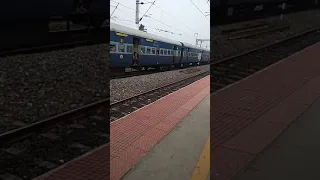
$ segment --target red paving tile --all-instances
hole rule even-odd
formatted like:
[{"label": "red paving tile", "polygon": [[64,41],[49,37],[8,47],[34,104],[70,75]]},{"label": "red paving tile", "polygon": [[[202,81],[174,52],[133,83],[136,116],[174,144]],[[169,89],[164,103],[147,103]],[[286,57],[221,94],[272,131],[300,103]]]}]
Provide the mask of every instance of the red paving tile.
[{"label": "red paving tile", "polygon": [[162,137],[166,135],[166,131],[155,128],[152,128],[152,129],[145,133],[145,135],[152,138],[156,140],[160,140]]},{"label": "red paving tile", "polygon": [[130,164],[124,162],[119,158],[117,157],[113,159],[110,162],[110,180],[115,179],[120,179],[128,170],[129,169],[131,168]]},{"label": "red paving tile", "polygon": [[146,135],[145,135],[141,137],[131,145],[135,146],[133,147],[139,148],[145,151],[147,151],[153,147],[158,141],[157,139],[156,141],[156,139]]},{"label": "red paving tile", "polygon": [[167,133],[171,131],[172,129],[177,123],[180,119],[173,117],[168,117],[156,125],[154,127],[160,130],[162,130]]},{"label": "red paving tile", "polygon": [[224,180],[230,179],[245,167],[249,162],[275,139],[302,113],[320,96],[320,62],[318,57],[320,57],[320,44],[316,44],[308,49],[286,59],[242,81],[212,95],[211,96],[210,110],[211,126],[211,155],[212,159],[211,163],[213,179]]},{"label": "red paving tile", "polygon": [[146,151],[143,150],[133,146],[130,146],[127,148],[119,154],[118,155],[119,159],[126,163],[127,164],[129,164],[131,166],[135,165],[142,157],[145,153]]},{"label": "red paving tile", "polygon": [[[178,118],[176,119],[181,119],[187,115],[190,111],[191,110],[187,110],[180,108],[182,107],[178,107],[173,113],[169,114],[169,117]],[[194,105],[196,106],[195,102]]]}]

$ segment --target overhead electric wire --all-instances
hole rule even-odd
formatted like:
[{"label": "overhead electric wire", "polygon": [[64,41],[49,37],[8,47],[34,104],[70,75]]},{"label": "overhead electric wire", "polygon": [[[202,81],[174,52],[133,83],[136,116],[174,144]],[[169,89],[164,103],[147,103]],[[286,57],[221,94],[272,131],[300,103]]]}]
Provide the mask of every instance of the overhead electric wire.
[{"label": "overhead electric wire", "polygon": [[142,19],[146,14],[149,10],[154,4],[156,0],[154,0],[150,6],[140,19],[139,21],[140,23]]},{"label": "overhead electric wire", "polygon": [[192,3],[201,13],[204,17],[208,19],[206,15],[205,17],[205,14],[196,6],[192,0],[189,1],[192,2]]},{"label": "overhead electric wire", "polygon": [[[155,30],[159,32],[164,32],[172,34],[181,36],[182,35],[181,33],[177,33],[167,30],[154,27],[150,26],[147,27]],[[116,20],[123,21],[125,21],[135,24],[135,22],[136,21],[132,20],[125,19],[121,17],[113,16],[115,19],[111,19],[116,21],[118,21]],[[121,11],[123,12],[124,12],[124,13],[129,15],[127,12],[119,8],[117,9]],[[125,24],[129,25],[128,24],[128,23],[123,23]],[[124,22],[120,22],[122,23]]]},{"label": "overhead electric wire", "polygon": [[168,13],[158,6],[154,4],[154,6],[156,6],[158,8],[166,14],[168,15],[177,21],[181,24],[183,25],[188,29],[194,33],[195,32],[197,32],[193,30],[186,25],[180,21],[178,20],[174,17]]},{"label": "overhead electric wire", "polygon": [[[182,32],[187,35],[191,37],[194,37],[189,34],[179,29],[173,27],[164,23],[163,22],[151,17],[148,18],[154,19],[153,20],[158,22],[164,25],[179,31]],[[115,2],[115,3],[119,3],[121,6],[125,7],[134,11],[136,11],[136,10],[120,3],[116,1],[112,0],[109,0]],[[143,13],[138,12],[141,14]]]},{"label": "overhead electric wire", "polygon": [[118,3],[110,16],[111,18],[113,14],[117,8],[119,4],[120,3]]}]

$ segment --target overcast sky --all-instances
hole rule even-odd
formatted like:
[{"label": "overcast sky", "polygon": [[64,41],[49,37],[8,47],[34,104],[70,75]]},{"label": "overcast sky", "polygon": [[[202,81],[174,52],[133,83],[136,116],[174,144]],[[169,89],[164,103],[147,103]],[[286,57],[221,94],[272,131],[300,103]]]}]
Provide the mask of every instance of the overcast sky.
[{"label": "overcast sky", "polygon": [[[210,15],[204,16],[210,13],[210,6],[207,2],[207,0],[156,0],[153,6],[151,2],[155,0],[139,0],[147,4],[140,5],[140,10],[139,19],[143,16],[150,6],[152,5],[148,12],[146,13],[147,17],[144,17],[140,23],[144,25],[148,32],[154,34],[183,42],[186,42],[195,45],[196,41],[196,37],[203,39],[210,39]],[[137,25],[135,23],[136,0],[111,0],[110,7],[111,22],[137,29]],[[210,42],[202,42],[202,47],[210,48]],[[118,7],[115,10],[115,6],[119,3]],[[160,33],[157,29],[161,29]],[[200,11],[196,8],[200,8]],[[170,32],[163,32],[168,31]]]}]

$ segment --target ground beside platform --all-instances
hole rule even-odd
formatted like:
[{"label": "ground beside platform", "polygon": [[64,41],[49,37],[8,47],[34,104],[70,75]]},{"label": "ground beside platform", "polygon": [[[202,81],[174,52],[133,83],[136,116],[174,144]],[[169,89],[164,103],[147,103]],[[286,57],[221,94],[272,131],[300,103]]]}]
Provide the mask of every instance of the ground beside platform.
[{"label": "ground beside platform", "polygon": [[272,142],[299,116],[320,96],[320,42],[279,62],[241,81],[211,95],[210,113],[211,137],[211,167],[216,167],[211,169],[211,178],[218,180],[228,180],[232,178],[244,168]]}]

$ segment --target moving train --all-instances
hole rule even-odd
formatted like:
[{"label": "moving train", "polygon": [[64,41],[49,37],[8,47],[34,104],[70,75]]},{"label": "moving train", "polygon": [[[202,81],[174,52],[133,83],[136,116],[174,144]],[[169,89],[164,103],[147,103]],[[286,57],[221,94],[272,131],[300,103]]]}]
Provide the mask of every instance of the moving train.
[{"label": "moving train", "polygon": [[[267,17],[277,15],[283,13],[288,13],[317,8],[320,8],[320,0],[212,0],[210,3],[211,15],[214,19],[211,24],[222,24],[233,23],[233,22],[249,20]],[[282,4],[285,3],[285,5]]]},{"label": "moving train", "polygon": [[146,69],[150,67],[159,69],[160,70],[175,68],[179,68],[197,65],[208,64],[210,60],[210,50],[185,43],[173,40],[148,33],[116,24],[110,22],[110,66],[112,71],[124,72],[126,68],[131,68],[139,70]]}]

